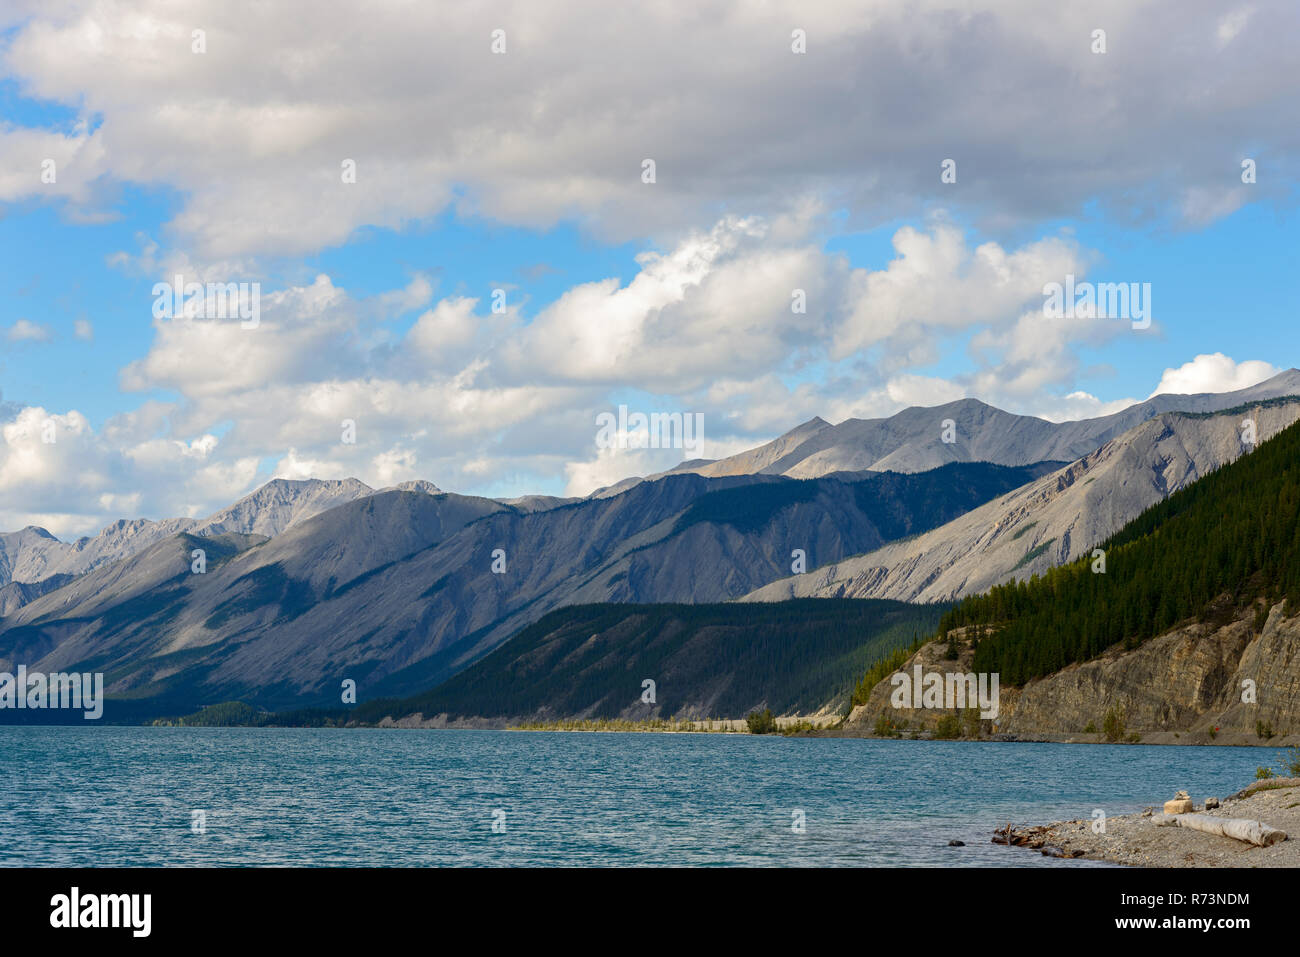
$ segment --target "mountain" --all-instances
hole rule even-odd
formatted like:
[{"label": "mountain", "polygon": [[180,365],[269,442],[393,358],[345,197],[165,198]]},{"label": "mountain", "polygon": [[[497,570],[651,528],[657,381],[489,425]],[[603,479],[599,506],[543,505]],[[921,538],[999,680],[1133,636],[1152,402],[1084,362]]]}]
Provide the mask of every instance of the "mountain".
[{"label": "mountain", "polygon": [[[1242,736],[1254,731],[1256,743],[1300,731],[1300,426],[1295,423],[1253,451],[1156,504],[1101,544],[1107,558],[1103,574],[1086,557],[1027,582],[1003,585],[964,600],[944,614],[935,641],[922,647],[903,667],[1000,675],[1005,710],[998,718],[998,730],[1025,735],[1094,733],[1087,726],[1125,733],[1189,733],[1189,742],[1213,740],[1220,729]],[[860,728],[898,716],[890,704],[890,679],[885,677],[850,718]],[[907,720],[928,725],[941,716],[939,711],[909,709]]]},{"label": "mountain", "polygon": [[[943,608],[882,601],[802,601],[765,605],[582,605],[551,612],[487,657],[430,692],[408,699],[371,701],[339,716],[373,723],[404,718],[441,724],[469,719],[503,725],[560,718],[693,719],[740,716],[766,707],[781,715],[839,710],[847,701],[854,682],[871,661],[936,626]],[[646,679],[654,682],[654,702],[643,701]]]},{"label": "mountain", "polygon": [[14,533],[0,533],[0,586],[12,582],[35,583],[56,575],[78,575],[138,552],[151,545],[182,533],[210,537],[230,533],[273,536],[333,506],[372,494],[371,488],[356,480],[296,480],[274,479],[230,506],[204,519],[118,520],[93,537],[84,537],[72,543],[64,543],[43,529],[30,527]]},{"label": "mountain", "polygon": [[418,492],[426,494],[441,494],[442,490],[432,483],[426,480],[419,479],[405,481],[381,490],[382,491],[405,491]]},{"label": "mountain", "polygon": [[762,473],[771,474],[770,469],[777,462],[786,458],[801,446],[826,430],[835,428],[819,417],[815,417],[772,441],[754,449],[716,461],[701,460],[685,463],[672,471],[689,471],[708,476],[718,476]]},{"label": "mountain", "polygon": [[[1285,395],[1300,394],[1300,371],[1292,369],[1250,388],[1222,394],[1156,396],[1113,415],[1076,422],[1059,423],[1006,413],[969,398],[933,408],[910,408],[886,419],[851,419],[834,426],[817,417],[761,447],[714,462],[699,460],[685,463],[665,475],[686,473],[712,477],[763,475],[810,478],[842,472],[879,471],[920,472],[952,462],[982,461],[1011,466],[1079,459],[1138,423],[1168,411],[1208,412]],[[96,535],[65,544],[39,527],[0,535],[0,587],[10,582],[34,583],[58,574],[79,575],[179,533],[206,535],[234,532],[273,536],[327,509],[374,493],[358,480],[275,480],[207,519],[118,520]],[[547,511],[580,500],[530,494],[503,502],[522,511]],[[644,480],[633,476],[591,494],[591,498],[615,497]],[[441,490],[427,481],[401,482],[392,489],[438,494]],[[942,430],[947,420],[953,420],[953,442],[943,442]]]},{"label": "mountain", "polygon": [[803,552],[806,566],[922,532],[1054,469],[1056,462],[1014,469],[981,463],[958,463],[914,476],[895,473],[842,473],[808,481],[761,476],[738,476],[729,487],[710,486],[667,524],[648,528],[631,548],[611,550],[603,562],[583,577],[558,583],[554,604],[577,604],[601,602],[708,602],[735,598],[790,572],[795,549]]},{"label": "mountain", "polygon": [[[1162,394],[1107,416],[1062,423],[1008,413],[974,399],[964,399],[934,407],[911,407],[885,419],[850,419],[833,426],[816,417],[764,446],[710,463],[685,463],[676,470],[706,475],[777,474],[797,478],[815,477],[838,471],[885,470],[908,472],[928,470],[952,461],[985,461],[1005,465],[1023,465],[1047,460],[1075,461],[1149,418],[1172,411],[1207,413],[1288,395],[1300,395],[1300,370],[1291,369],[1249,388],[1231,392],[1190,395]],[[951,420],[955,431],[953,442],[943,442],[944,421]]]},{"label": "mountain", "polygon": [[96,537],[84,537],[72,543],[64,543],[44,529],[30,526],[16,532],[0,533],[0,585],[12,582],[33,583],[58,575],[74,575],[81,574],[101,564],[116,560],[163,539],[188,531],[198,523],[188,519],[172,519],[159,522],[144,520],[119,520],[106,527]]},{"label": "mountain", "polygon": [[[207,687],[244,690],[251,685],[285,686],[303,667],[300,655],[318,655],[363,637],[318,614],[309,629],[294,631],[305,612],[346,594],[371,576],[436,543],[473,521],[507,507],[487,499],[395,491],[354,500],[301,522],[274,538],[236,533],[200,537],[186,533],[159,542],[130,557],[101,566],[36,599],[0,621],[0,671],[22,663],[42,671],[99,670],[110,674],[108,687],[141,699],[168,701],[206,700]],[[195,574],[191,560],[195,549],[206,551],[206,571]]]},{"label": "mountain", "polygon": [[931,527],[1057,467],[1053,464],[1018,468],[961,462],[920,476],[870,473],[801,481],[772,476],[703,477],[683,474],[638,484],[621,495],[531,511],[487,499],[396,491],[379,493],[329,509],[270,538],[246,536],[209,561],[205,574],[190,574],[190,553],[205,540],[188,532],[91,572],[0,619],[0,659],[50,671],[93,665],[111,674],[110,692],[131,695],[143,706],[182,709],[239,697],[273,708],[331,703],[342,679],[357,680],[360,697],[411,693],[450,677],[555,607],[596,602],[709,602],[734,597],[789,571],[793,549],[834,559]]},{"label": "mountain", "polygon": [[[930,454],[937,442],[921,425],[946,416],[961,420],[956,444],[965,453],[1015,458],[1033,450],[1065,450],[1132,420],[1136,426],[1073,460],[1014,465],[951,460],[926,471],[833,471],[807,479],[778,474],[815,460],[829,467],[849,446],[827,439],[843,428],[816,420],[730,466],[760,470],[712,477],[684,470],[570,502],[538,495],[508,502],[444,493],[425,482],[377,493],[360,483],[272,483],[206,520],[115,524],[97,538],[66,546],[36,528],[7,536],[6,569],[32,566],[37,553],[94,552],[79,575],[60,585],[48,575],[0,594],[0,665],[19,662],[49,671],[82,666],[105,670],[120,714],[185,713],[202,704],[240,698],[262,707],[285,708],[332,704],[343,680],[355,680],[360,699],[408,695],[453,677],[550,612],[567,606],[612,603],[714,603],[744,596],[950,597],[1068,560],[1112,532],[1143,508],[1236,457],[1241,447],[1230,413],[1152,413],[1162,402],[1223,409],[1226,396],[1159,397],[1105,420],[1055,425],[966,401],[855,426],[858,453],[874,442],[897,462]],[[1297,400],[1257,399],[1249,408],[1265,437],[1295,419]],[[1289,373],[1246,392],[1262,394],[1292,386]],[[208,550],[206,571],[192,574],[191,559],[196,549]],[[819,570],[788,579],[800,562]]]},{"label": "mountain", "polygon": [[19,608],[44,594],[62,587],[72,581],[77,576],[66,574],[56,574],[37,582],[31,583],[12,581],[0,587],[0,618],[13,613]]},{"label": "mountain", "polygon": [[1217,414],[1165,413],[1146,421],[1066,467],[973,510],[925,534],[764,586],[745,596],[748,601],[779,601],[797,597],[889,598],[908,601],[947,601],[986,590],[1004,581],[1028,578],[1085,554],[1152,505],[1237,458],[1247,449],[1242,443],[1241,420],[1248,416],[1255,422],[1258,440],[1265,440],[1300,419],[1300,399],[1280,399]]},{"label": "mountain", "polygon": [[233,505],[199,522],[190,532],[203,535],[228,533],[255,534],[273,537],[301,522],[331,508],[373,494],[373,490],[362,482],[350,478],[342,480],[297,480],[273,479]]}]

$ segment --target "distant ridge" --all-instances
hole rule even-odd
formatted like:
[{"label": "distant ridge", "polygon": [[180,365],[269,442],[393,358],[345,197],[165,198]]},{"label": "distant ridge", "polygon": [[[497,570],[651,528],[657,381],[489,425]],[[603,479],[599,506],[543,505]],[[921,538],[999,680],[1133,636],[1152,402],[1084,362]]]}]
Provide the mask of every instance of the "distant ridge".
[{"label": "distant ridge", "polygon": [[[685,463],[672,471],[689,471],[704,475],[775,474],[808,479],[838,471],[924,471],[952,461],[986,461],[1004,465],[1023,465],[1047,460],[1074,461],[1142,422],[1169,411],[1209,413],[1260,400],[1300,394],[1300,370],[1290,369],[1248,388],[1225,393],[1161,394],[1107,416],[1060,423],[1005,412],[970,397],[934,407],[911,407],[884,419],[848,419],[834,426],[817,417],[755,449],[705,464]],[[956,441],[946,444],[941,438],[942,421],[949,419],[955,424]]]},{"label": "distant ridge", "polygon": [[973,594],[1011,579],[1025,579],[1076,558],[1169,495],[1238,458],[1247,450],[1241,439],[1241,416],[1248,413],[1255,422],[1260,443],[1300,420],[1300,398],[1266,399],[1217,413],[1164,413],[1144,422],[1066,467],[964,514],[945,525],[914,538],[767,585],[746,596],[746,600],[778,601],[796,597],[889,598],[908,601],[947,601]]}]

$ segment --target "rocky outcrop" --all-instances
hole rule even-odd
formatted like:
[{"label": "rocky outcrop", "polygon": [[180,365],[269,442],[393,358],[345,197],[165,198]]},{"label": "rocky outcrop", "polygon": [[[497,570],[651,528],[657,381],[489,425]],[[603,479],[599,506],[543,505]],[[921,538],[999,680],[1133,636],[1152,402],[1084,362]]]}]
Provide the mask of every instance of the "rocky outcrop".
[{"label": "rocky outcrop", "polygon": [[[1284,743],[1300,734],[1300,615],[1284,616],[1281,603],[1268,610],[1260,628],[1256,613],[1247,613],[1218,626],[1201,622],[1170,631],[1128,651],[1118,646],[1097,659],[1073,665],[1018,688],[1001,686],[998,719],[984,723],[982,731],[1026,738],[1074,737],[1094,741],[1102,736],[1108,713],[1120,740],[1163,733],[1177,734],[1184,744],[1231,738],[1234,743]],[[931,709],[898,710],[890,704],[893,687],[887,678],[873,689],[867,702],[853,710],[845,727],[872,732],[880,716],[907,729],[933,731],[947,711]],[[956,661],[943,658],[948,646],[939,640],[924,646],[899,670],[910,674],[919,663],[923,674],[969,671],[973,655],[967,633],[952,633],[960,652]]]}]

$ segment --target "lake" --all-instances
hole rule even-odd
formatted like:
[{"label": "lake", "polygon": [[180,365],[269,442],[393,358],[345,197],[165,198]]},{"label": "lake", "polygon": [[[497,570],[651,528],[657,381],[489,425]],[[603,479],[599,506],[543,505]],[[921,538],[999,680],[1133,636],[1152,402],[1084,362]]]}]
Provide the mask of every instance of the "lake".
[{"label": "lake", "polygon": [[1127,813],[1158,802],[1186,787],[1197,801],[1239,790],[1277,756],[1271,749],[892,741],[709,734],[611,734],[428,730],[135,728],[107,727],[0,727],[0,865],[424,865],[1090,866],[990,844],[994,826]]}]

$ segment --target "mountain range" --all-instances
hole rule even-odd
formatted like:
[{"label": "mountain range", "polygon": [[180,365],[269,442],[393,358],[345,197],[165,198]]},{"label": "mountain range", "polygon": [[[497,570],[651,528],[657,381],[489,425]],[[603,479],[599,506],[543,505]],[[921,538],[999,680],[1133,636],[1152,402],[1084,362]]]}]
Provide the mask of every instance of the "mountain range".
[{"label": "mountain range", "polygon": [[[1023,465],[1044,461],[1074,462],[1143,422],[1167,412],[1209,413],[1288,395],[1300,395],[1300,370],[1290,369],[1254,386],[1230,392],[1189,395],[1161,394],[1110,415],[1069,422],[1052,422],[1036,417],[1011,414],[970,397],[935,407],[912,407],[883,419],[850,419],[833,426],[816,417],[761,447],[720,460],[685,463],[674,470],[708,475],[765,474],[807,479],[839,471],[869,470],[907,472],[925,471],[953,461],[984,461],[1007,465]],[[952,422],[954,441],[943,442],[944,422]]]},{"label": "mountain range", "polygon": [[1239,431],[1243,417],[1255,422],[1261,442],[1300,415],[1300,372],[1291,370],[1247,390],[1213,395],[1158,396],[1111,416],[1062,424],[1006,413],[972,399],[831,426],[817,418],[750,452],[625,482],[576,500],[534,496],[506,501],[444,493],[426,481],[376,492],[358,481],[274,481],[205,520],[118,521],[93,537],[66,544],[33,527],[0,538],[0,669],[101,670],[121,720],[192,711],[201,705],[236,699],[276,710],[337,704],[340,682],[354,679],[361,700],[421,693],[466,670],[556,609],[588,605],[703,604],[739,599],[780,602],[802,596],[945,601],[1070,560],[1106,538],[1151,505],[1249,451]]},{"label": "mountain range", "polygon": [[887,598],[917,602],[948,601],[980,592],[1007,580],[1024,580],[1079,557],[1155,503],[1250,451],[1242,436],[1242,418],[1250,416],[1258,443],[1266,440],[1300,419],[1300,399],[1284,398],[1212,414],[1164,413],[1144,422],[1073,463],[979,507],[933,531],[756,589],[745,600],[774,601],[797,597]]}]

